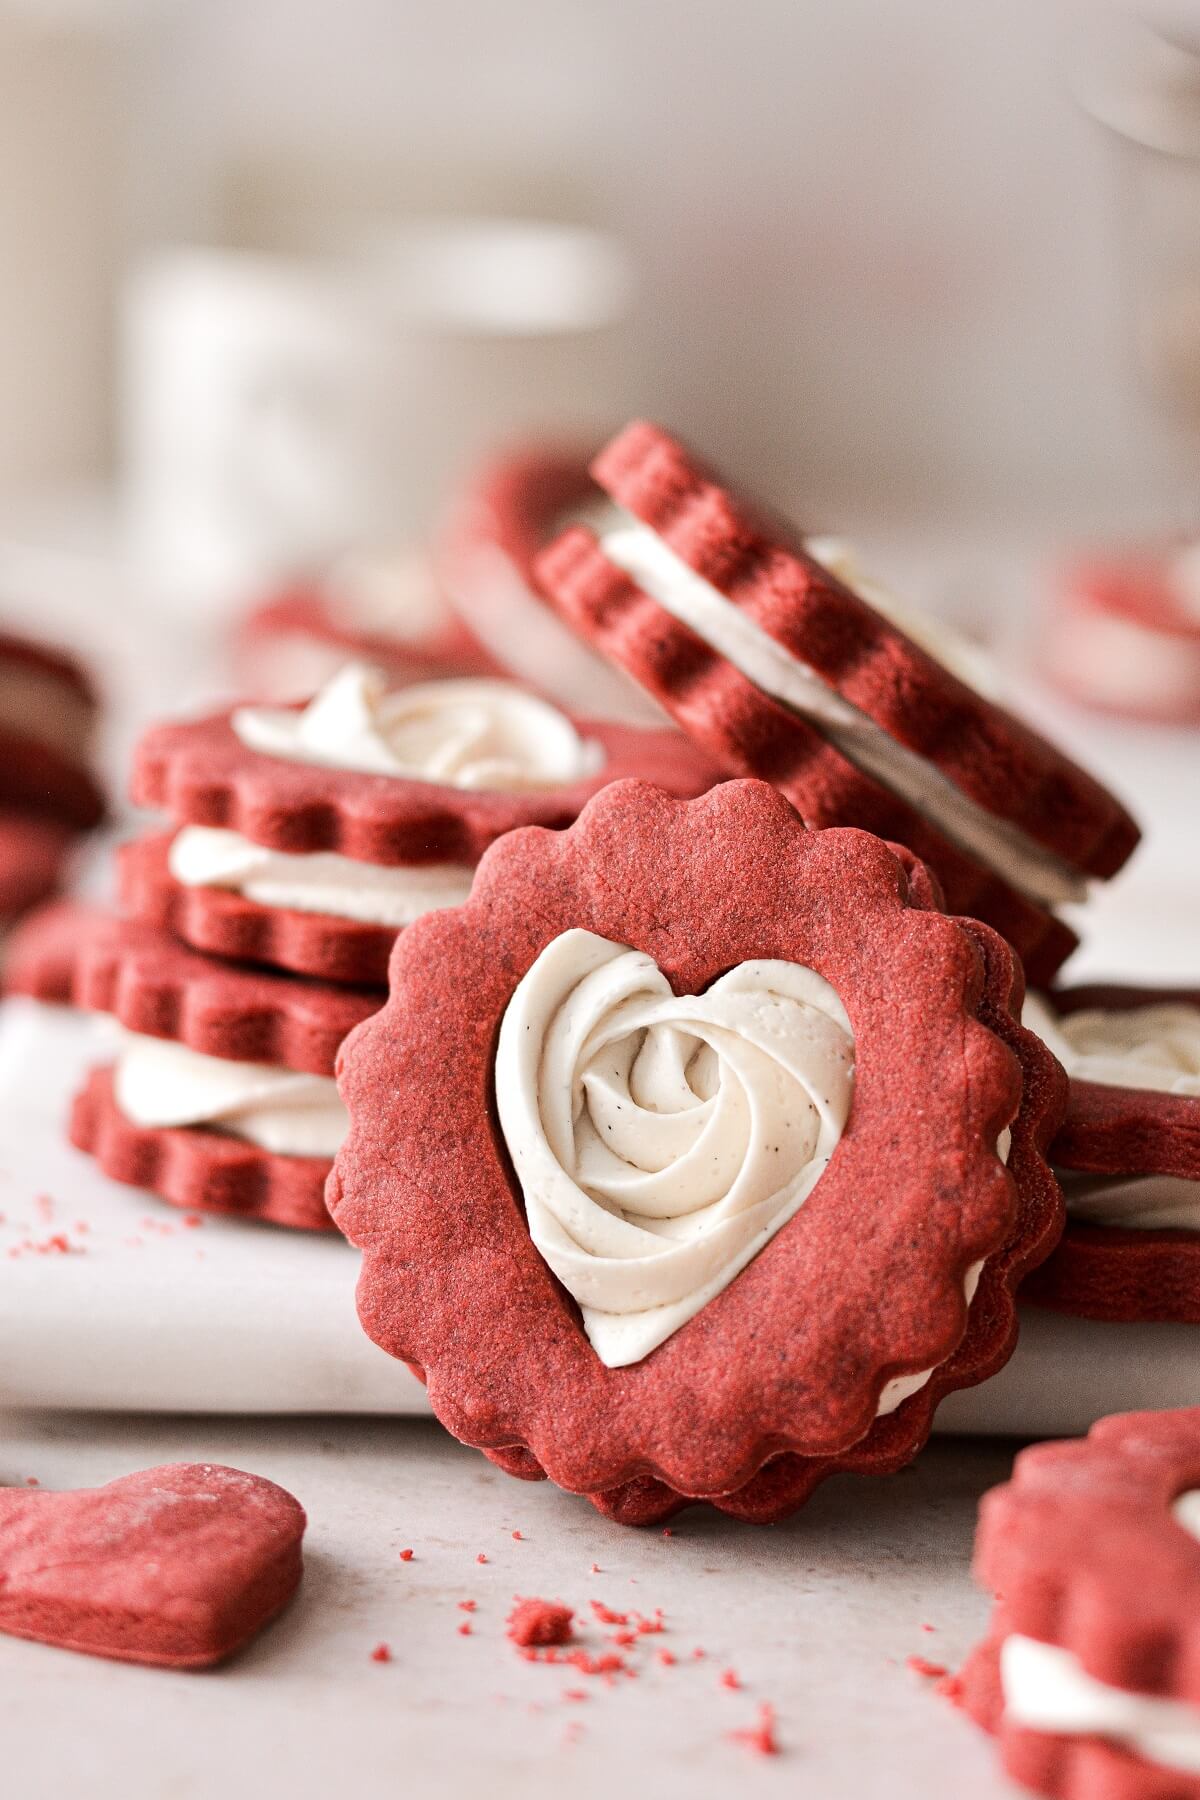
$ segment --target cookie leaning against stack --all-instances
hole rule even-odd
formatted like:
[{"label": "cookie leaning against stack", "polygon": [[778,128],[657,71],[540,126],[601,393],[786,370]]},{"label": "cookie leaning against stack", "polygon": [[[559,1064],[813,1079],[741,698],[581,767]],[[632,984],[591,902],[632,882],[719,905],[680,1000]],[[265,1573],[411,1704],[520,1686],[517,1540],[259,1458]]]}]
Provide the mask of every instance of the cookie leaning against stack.
[{"label": "cookie leaning against stack", "polygon": [[625,668],[732,774],[757,776],[779,787],[811,827],[856,825],[907,845],[938,874],[950,910],[978,917],[1001,931],[1021,954],[1031,983],[1047,984],[1077,941],[1056,909],[1121,867],[1137,842],[1137,826],[1113,795],[1024,723],[979,691],[972,669],[937,640],[932,622],[915,620],[847,569],[843,553],[762,516],[660,428],[641,422],[629,426],[597,456],[591,472],[621,514],[597,532],[574,525],[542,554],[535,568],[546,594],[585,639]]},{"label": "cookie leaning against stack", "polygon": [[119,852],[124,920],[67,907],[30,922],[15,943],[9,990],[112,1013],[134,1035],[112,1067],[95,1071],[74,1107],[70,1135],[115,1178],[150,1187],[175,1204],[329,1230],[322,1190],[346,1121],[333,1081],[337,1049],[348,1030],[382,1003],[388,956],[398,932],[422,914],[465,899],[479,855],[495,837],[520,824],[568,825],[589,796],[615,777],[645,772],[684,796],[704,791],[715,772],[677,733],[578,723],[507,682],[432,682],[390,693],[381,672],[351,664],[304,707],[245,706],[213,717],[152,728],[135,753],[134,798],[171,811],[177,829],[134,842]]}]

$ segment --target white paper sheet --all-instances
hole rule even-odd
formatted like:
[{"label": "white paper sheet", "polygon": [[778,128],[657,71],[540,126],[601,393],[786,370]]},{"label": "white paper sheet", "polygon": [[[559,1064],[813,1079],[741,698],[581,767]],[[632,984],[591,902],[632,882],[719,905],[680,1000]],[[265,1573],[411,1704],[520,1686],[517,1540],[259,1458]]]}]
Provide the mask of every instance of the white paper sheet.
[{"label": "white paper sheet", "polygon": [[[343,1241],[207,1216],[199,1228],[153,1197],[110,1181],[63,1140],[61,1120],[89,1062],[104,1058],[107,1022],[14,998],[0,1006],[0,1396],[0,1405],[142,1411],[427,1413],[421,1384],[368,1340],[357,1323],[353,1295],[358,1257]],[[938,1412],[938,1430],[983,1434],[1056,1435],[1082,1431],[1096,1418],[1115,1409],[1200,1404],[1200,1330],[1181,1326],[1103,1326],[1027,1309],[1019,1349],[1006,1370],[982,1387],[949,1397]],[[71,1246],[64,1254],[47,1246],[59,1235]]]}]

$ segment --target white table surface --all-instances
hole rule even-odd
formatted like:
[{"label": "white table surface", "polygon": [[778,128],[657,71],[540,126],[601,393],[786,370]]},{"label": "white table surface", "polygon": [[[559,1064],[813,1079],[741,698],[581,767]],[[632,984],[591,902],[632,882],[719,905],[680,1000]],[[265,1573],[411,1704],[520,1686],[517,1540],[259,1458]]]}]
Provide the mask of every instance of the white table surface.
[{"label": "white table surface", "polygon": [[[611,1800],[614,1793],[683,1800],[724,1792],[811,1796],[813,1800],[996,1800],[1009,1793],[985,1737],[905,1665],[911,1655],[955,1667],[983,1627],[988,1605],[966,1578],[978,1496],[1007,1473],[1010,1452],[1000,1444],[941,1442],[899,1478],[830,1481],[798,1518],[776,1529],[752,1529],[697,1512],[681,1515],[670,1538],[603,1522],[584,1502],[503,1476],[425,1421],[309,1421],[0,1414],[0,1480],[83,1486],[161,1461],[218,1459],[274,1478],[295,1493],[309,1512],[306,1579],[292,1608],[225,1670],[199,1675],[134,1669],[0,1637],[0,1727],[6,1792],[30,1797],[84,1795],[90,1800],[329,1800],[422,1800],[425,1795],[551,1796]],[[641,1675],[614,1683],[523,1662],[503,1637],[513,1593],[665,1612],[668,1631],[632,1652]],[[777,1708],[781,1755],[766,1760],[727,1740],[767,1701]],[[462,1598],[477,1600],[471,1637],[459,1636]],[[745,1686],[725,1691],[718,1675],[731,1666]],[[370,1660],[378,1641],[391,1645],[392,1663]],[[673,1668],[655,1663],[661,1645],[680,1658]],[[601,1630],[588,1622],[584,1641],[599,1648]]]}]

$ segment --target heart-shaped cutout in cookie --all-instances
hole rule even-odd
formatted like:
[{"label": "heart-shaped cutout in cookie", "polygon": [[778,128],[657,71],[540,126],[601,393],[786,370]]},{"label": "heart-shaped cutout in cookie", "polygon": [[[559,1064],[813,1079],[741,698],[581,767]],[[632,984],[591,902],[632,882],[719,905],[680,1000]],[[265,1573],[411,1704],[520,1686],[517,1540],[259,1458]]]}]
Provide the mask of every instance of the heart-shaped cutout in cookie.
[{"label": "heart-shaped cutout in cookie", "polygon": [[0,1490],[0,1631],[89,1654],[175,1668],[199,1668],[221,1661],[249,1640],[289,1599],[300,1581],[305,1514],[296,1499],[274,1483],[240,1470],[212,1464],[174,1464],[136,1473],[99,1488],[72,1492]]},{"label": "heart-shaped cutout in cookie", "polygon": [[495,1067],[497,1108],[537,1249],[580,1306],[587,1336],[603,1364],[621,1368],[646,1356],[725,1288],[803,1204],[828,1166],[850,1112],[855,1046],[849,1019],[835,989],[811,968],[773,958],[740,962],[699,994],[677,994],[650,955],[574,928],[552,939],[519,983],[502,1022]]}]

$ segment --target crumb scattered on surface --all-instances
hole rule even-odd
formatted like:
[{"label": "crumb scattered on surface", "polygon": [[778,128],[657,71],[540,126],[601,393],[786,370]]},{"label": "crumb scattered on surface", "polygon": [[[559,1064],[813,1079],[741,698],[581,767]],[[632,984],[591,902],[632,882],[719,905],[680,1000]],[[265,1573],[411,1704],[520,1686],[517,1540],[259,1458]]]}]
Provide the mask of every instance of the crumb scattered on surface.
[{"label": "crumb scattered on surface", "polygon": [[729,1733],[730,1740],[744,1746],[759,1756],[773,1756],[781,1753],[776,1731],[776,1717],[774,1709],[770,1704],[765,1703],[759,1708],[755,1724],[751,1727],[734,1730]]},{"label": "crumb scattered on surface", "polygon": [[385,1642],[379,1642],[370,1653],[370,1660],[379,1663],[390,1663],[392,1659],[392,1654],[389,1644]]},{"label": "crumb scattered on surface", "polygon": [[573,1610],[558,1602],[551,1602],[534,1597],[518,1599],[506,1623],[507,1637],[520,1648],[561,1646],[573,1641]]},{"label": "crumb scattered on surface", "polygon": [[938,1679],[946,1676],[948,1672],[945,1666],[928,1660],[920,1656],[912,1655],[907,1658],[906,1663],[907,1669],[916,1676],[923,1678]]}]

